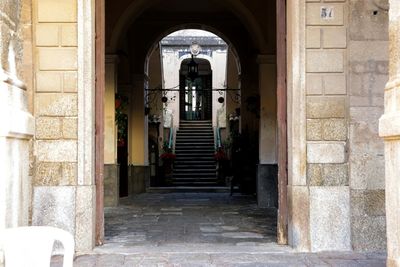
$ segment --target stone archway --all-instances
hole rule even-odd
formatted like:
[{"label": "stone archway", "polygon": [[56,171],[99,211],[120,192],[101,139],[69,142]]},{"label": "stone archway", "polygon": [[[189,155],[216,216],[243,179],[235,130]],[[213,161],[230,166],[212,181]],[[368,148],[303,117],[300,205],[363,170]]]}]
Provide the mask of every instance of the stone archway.
[{"label": "stone archway", "polygon": [[[103,178],[102,161],[102,157],[101,153],[96,153],[96,189],[97,193],[96,210],[96,222],[97,226],[96,229],[97,243],[101,245],[104,231],[103,226],[103,216],[102,212],[103,202],[102,195],[103,187],[102,182]],[[104,69],[103,64],[96,64],[96,75],[97,79],[96,94],[96,121],[99,123],[96,123],[96,151],[102,150],[101,141],[102,143],[102,128],[101,121],[103,121],[102,108],[100,105],[104,88],[102,84],[104,82],[101,77],[104,73]],[[280,206],[279,227],[280,231],[279,236],[279,243],[283,244],[287,244],[287,218],[286,189],[282,189],[280,192]],[[286,187],[286,146],[283,145],[278,152],[280,156],[280,176],[283,180],[280,184],[281,187]],[[98,17],[96,21],[97,30],[101,32],[102,26],[104,26],[104,3],[100,0],[96,4],[96,13]],[[286,113],[286,106],[280,106],[278,109],[280,113],[280,124],[281,129],[279,138],[284,145],[285,144],[286,136],[286,130],[284,124]],[[285,66],[285,60],[282,58],[278,58],[278,75],[282,84],[279,85],[282,92],[286,89],[284,82],[286,73]],[[98,34],[96,50],[96,62],[102,62],[102,57],[104,57],[101,51],[105,51],[103,39],[105,35]],[[280,37],[278,46],[280,50],[279,54],[283,57],[285,48],[284,38],[282,38],[285,34],[284,15],[279,16],[282,20],[278,27],[281,27],[280,33]],[[278,10],[281,14],[285,14],[285,6],[283,1],[278,1]],[[258,63],[265,64],[265,63],[270,64],[270,60],[265,60],[265,57],[261,56]],[[284,92],[278,96],[282,98],[279,104],[286,103]],[[258,41],[258,45],[262,47],[262,42]],[[257,32],[257,27],[254,27],[255,31]],[[261,47],[259,51],[263,51]]]},{"label": "stone archway", "polygon": [[[115,29],[111,37],[109,49],[107,52],[111,53],[115,52],[121,37],[127,30],[127,29],[138,16],[145,10],[155,4],[154,0],[152,1],[141,0],[137,1],[134,1],[126,10],[115,25]],[[233,0],[227,0],[222,3],[225,6],[240,18],[241,18],[248,31],[251,33],[251,38],[257,45],[261,53],[266,53],[266,41],[263,39],[260,27],[255,20],[253,16],[245,6],[241,3],[237,1]]]}]

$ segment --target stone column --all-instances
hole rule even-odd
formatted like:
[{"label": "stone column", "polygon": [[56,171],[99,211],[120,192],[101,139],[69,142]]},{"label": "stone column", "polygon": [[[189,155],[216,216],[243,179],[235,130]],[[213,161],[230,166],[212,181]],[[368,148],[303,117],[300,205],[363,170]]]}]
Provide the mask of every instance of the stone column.
[{"label": "stone column", "polygon": [[[27,36],[31,29],[31,3],[27,1],[2,1],[0,5],[0,126],[0,266],[4,265],[2,247],[2,232],[5,228],[23,226],[28,225],[31,196],[31,186],[30,157],[31,141],[34,131],[34,120],[28,108],[29,99],[32,89],[30,84],[32,67],[31,62],[31,39]],[[24,32],[20,37],[19,32]]]},{"label": "stone column", "polygon": [[75,236],[76,251],[87,251],[93,249],[95,242],[95,215],[96,186],[94,182],[94,171],[95,161],[94,144],[95,128],[94,117],[95,112],[94,107],[94,44],[94,17],[91,0],[73,1],[64,1],[60,4],[55,5],[48,1],[40,0],[33,2],[33,22],[35,26],[33,34],[35,42],[34,53],[35,64],[33,70],[35,78],[34,95],[34,112],[36,123],[34,145],[32,215],[32,225],[42,225],[55,226],[68,231]]},{"label": "stone column", "polygon": [[389,81],[386,86],[385,91],[385,113],[380,119],[379,131],[385,142],[385,161],[386,193],[386,210],[387,232],[387,266],[400,266],[400,181],[399,177],[400,169],[400,106],[399,102],[400,88],[400,2],[396,0],[390,0],[389,23],[390,49],[389,77]]},{"label": "stone column", "polygon": [[145,105],[146,101],[145,96],[145,88],[147,88],[148,80],[146,76],[142,74],[137,74],[133,76],[133,83],[129,106],[130,110],[129,119],[129,137],[128,141],[129,149],[129,157],[128,161],[131,166],[129,177],[129,188],[128,190],[129,194],[144,192],[146,179],[148,172],[148,118],[145,112]]},{"label": "stone column", "polygon": [[117,79],[116,75],[117,71],[118,57],[114,55],[106,55],[106,62],[105,85],[105,101],[104,116],[105,120],[104,127],[104,196],[104,206],[117,206],[119,198],[119,180],[117,158],[117,134],[115,122],[115,98]]},{"label": "stone column", "polygon": [[258,205],[261,207],[276,207],[278,198],[277,187],[277,154],[276,150],[277,136],[277,119],[276,72],[276,64],[274,55],[259,55],[257,59],[259,66],[259,82],[260,104],[259,150],[259,159],[260,163],[258,167],[257,182],[257,189]]},{"label": "stone column", "polygon": [[[311,251],[337,250],[341,251],[351,250],[351,231],[350,196],[348,172],[348,139],[347,135],[348,127],[348,113],[346,79],[347,68],[345,55],[347,45],[346,34],[348,25],[346,20],[347,14],[346,8],[347,2],[337,3],[326,6],[326,3],[309,3],[307,0],[305,14],[306,21],[305,38],[305,66],[306,111],[307,169],[306,183],[308,187],[309,221],[309,238]],[[332,17],[327,17],[323,11],[325,8],[331,11]]]}]

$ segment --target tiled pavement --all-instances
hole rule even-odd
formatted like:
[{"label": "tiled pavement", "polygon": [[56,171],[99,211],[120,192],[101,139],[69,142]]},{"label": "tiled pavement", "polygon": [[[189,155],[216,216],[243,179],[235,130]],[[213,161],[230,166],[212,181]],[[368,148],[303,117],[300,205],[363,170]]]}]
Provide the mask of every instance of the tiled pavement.
[{"label": "tiled pavement", "polygon": [[[105,244],[89,254],[76,256],[75,267],[88,266],[106,267],[111,266],[219,266],[369,266],[374,267],[385,266],[385,255],[377,253],[364,254],[356,253],[297,253],[287,246],[280,246],[275,243],[276,229],[276,210],[258,208],[253,197],[238,195],[230,197],[228,193],[149,193],[130,198],[122,199],[119,208],[105,208]],[[61,266],[61,257],[54,257],[52,267]]]}]

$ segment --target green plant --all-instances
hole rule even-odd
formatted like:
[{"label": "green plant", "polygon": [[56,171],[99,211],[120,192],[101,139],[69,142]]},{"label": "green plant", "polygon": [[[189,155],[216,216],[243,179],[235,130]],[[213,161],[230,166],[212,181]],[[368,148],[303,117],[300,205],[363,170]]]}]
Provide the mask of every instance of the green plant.
[{"label": "green plant", "polygon": [[127,129],[128,125],[127,120],[127,116],[124,112],[125,109],[128,104],[128,98],[119,94],[115,94],[115,122],[117,126],[118,136],[118,142],[124,142],[127,136]]}]

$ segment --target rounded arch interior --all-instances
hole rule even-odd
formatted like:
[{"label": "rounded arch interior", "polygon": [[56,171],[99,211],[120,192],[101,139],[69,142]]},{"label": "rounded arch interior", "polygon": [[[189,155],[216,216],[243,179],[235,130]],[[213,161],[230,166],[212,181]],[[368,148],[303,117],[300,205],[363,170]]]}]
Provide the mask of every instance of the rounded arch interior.
[{"label": "rounded arch interior", "polygon": [[[159,48],[160,43],[162,39],[169,35],[182,30],[192,29],[193,30],[201,30],[207,32],[213,33],[220,38],[225,42],[229,49],[229,53],[231,54],[232,59],[234,59],[239,76],[241,72],[241,62],[239,54],[236,48],[234,43],[222,32],[215,28],[206,24],[186,23],[188,24],[181,24],[173,26],[166,30],[160,33],[151,43],[151,44],[147,50],[145,59],[144,64],[144,73],[148,75],[148,67],[151,55],[156,52]],[[190,55],[186,56],[190,58]]]},{"label": "rounded arch interior", "polygon": [[[265,174],[267,169],[272,191],[271,199],[266,201],[260,199],[258,204],[276,206],[277,200],[276,175],[277,163],[276,82],[275,43],[274,35],[261,27],[246,7],[239,11],[241,5],[233,1],[223,1],[213,10],[225,19],[214,20],[207,15],[207,11],[201,9],[192,17],[183,14],[189,9],[185,5],[174,12],[154,6],[152,1],[135,1],[124,10],[112,10],[110,17],[115,17],[106,27],[106,51],[110,54],[106,72],[115,74],[107,84],[112,84],[116,97],[124,102],[121,112],[126,115],[125,140],[121,145],[125,145],[127,176],[124,183],[128,189],[126,194],[137,194],[145,191],[149,187],[159,185],[150,178],[158,171],[160,164],[159,159],[166,142],[172,142],[176,133],[174,127],[179,127],[179,115],[168,119],[169,114],[165,104],[172,105],[173,99],[179,104],[179,95],[169,95],[163,89],[180,89],[179,70],[186,59],[190,57],[187,53],[178,57],[174,65],[178,70],[174,74],[179,80],[167,85],[164,77],[165,69],[162,39],[175,31],[185,29],[201,29],[214,33],[226,42],[226,52],[224,82],[210,86],[213,91],[213,104],[223,98],[220,106],[224,106],[224,112],[213,111],[212,126],[221,129],[220,137],[228,142],[233,130],[239,135],[244,159],[241,172],[244,177],[242,190],[266,198],[266,193],[261,190],[263,185],[257,184],[259,173]],[[115,135],[120,146],[119,128]],[[218,88],[229,89],[220,94]],[[198,57],[209,60],[205,54]],[[181,3],[181,0],[174,0],[173,3]],[[210,63],[213,75],[215,70]]]}]

